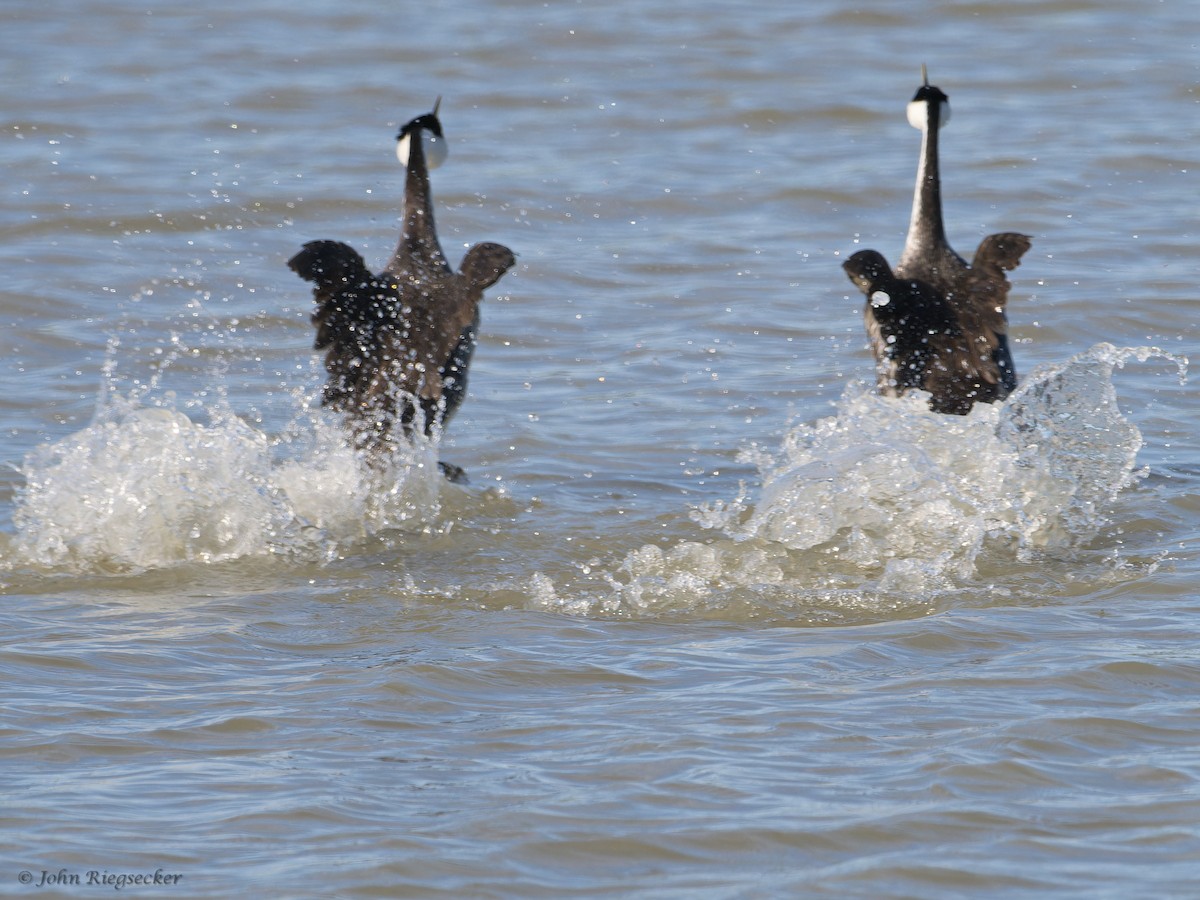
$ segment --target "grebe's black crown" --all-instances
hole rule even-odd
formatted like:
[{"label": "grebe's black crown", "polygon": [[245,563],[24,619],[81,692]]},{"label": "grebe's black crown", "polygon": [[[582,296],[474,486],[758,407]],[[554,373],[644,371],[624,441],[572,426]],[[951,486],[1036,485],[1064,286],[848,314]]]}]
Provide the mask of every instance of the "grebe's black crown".
[{"label": "grebe's black crown", "polygon": [[948,96],[936,86],[929,84],[926,66],[922,63],[922,79],[923,83],[916,92],[911,102],[925,101],[931,104],[942,103],[948,102]]},{"label": "grebe's black crown", "polygon": [[940,88],[927,84],[923,84],[916,92],[913,98],[912,102],[924,101],[933,104],[948,102],[948,97]]},{"label": "grebe's black crown", "polygon": [[428,131],[438,138],[444,138],[441,125],[437,115],[440,104],[439,96],[431,112],[420,115],[409,121],[400,129],[396,139],[400,140],[412,134],[418,130],[423,129]]}]

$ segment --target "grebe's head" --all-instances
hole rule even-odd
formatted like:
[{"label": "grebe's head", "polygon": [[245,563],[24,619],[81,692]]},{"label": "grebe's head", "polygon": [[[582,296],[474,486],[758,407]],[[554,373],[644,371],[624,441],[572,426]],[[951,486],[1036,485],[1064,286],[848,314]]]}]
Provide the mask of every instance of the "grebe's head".
[{"label": "grebe's head", "polygon": [[407,166],[409,157],[411,142],[415,135],[421,141],[427,168],[434,169],[441,165],[447,157],[448,149],[437,114],[440,106],[440,97],[438,97],[431,112],[416,117],[403,126],[397,136],[397,144],[396,149],[397,157],[402,166]]},{"label": "grebe's head", "polygon": [[922,78],[923,82],[907,106],[907,118],[911,126],[922,131],[927,130],[931,122],[936,122],[936,127],[940,128],[950,121],[951,113],[947,95],[937,87],[929,84],[926,67],[922,64]]}]

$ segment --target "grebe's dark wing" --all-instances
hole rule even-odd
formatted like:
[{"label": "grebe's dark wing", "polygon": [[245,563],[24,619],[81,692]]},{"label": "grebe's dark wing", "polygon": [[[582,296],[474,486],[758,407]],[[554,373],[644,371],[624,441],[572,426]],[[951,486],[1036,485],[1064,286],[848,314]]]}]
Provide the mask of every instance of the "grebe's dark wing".
[{"label": "grebe's dark wing", "polygon": [[958,306],[964,318],[964,330],[971,334],[980,334],[986,329],[998,335],[1006,335],[1007,327],[1005,311],[1010,285],[1005,273],[1018,267],[1022,256],[1031,246],[1031,239],[1023,234],[1007,232],[990,235],[981,242],[976,252],[968,278],[966,296]]},{"label": "grebe's dark wing", "polygon": [[314,347],[324,349],[340,341],[348,341],[366,320],[377,320],[378,293],[381,287],[374,276],[367,268],[360,254],[347,244],[329,239],[307,242],[300,251],[288,261],[288,266],[302,278],[314,284],[313,292],[317,307],[311,318],[317,332]]}]

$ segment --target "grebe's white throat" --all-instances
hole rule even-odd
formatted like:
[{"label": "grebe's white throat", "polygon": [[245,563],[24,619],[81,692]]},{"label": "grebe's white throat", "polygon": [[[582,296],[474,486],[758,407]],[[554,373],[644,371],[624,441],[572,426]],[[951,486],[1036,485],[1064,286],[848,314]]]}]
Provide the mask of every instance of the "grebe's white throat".
[{"label": "grebe's white throat", "polygon": [[[906,108],[907,118],[910,125],[918,130],[923,131],[927,129],[930,116],[929,101],[922,99],[910,101]],[[951,116],[951,110],[948,101],[943,100],[938,103],[938,129],[949,123]]]},{"label": "grebe's white throat", "polygon": [[[439,167],[445,162],[448,156],[448,148],[446,140],[427,128],[421,128],[417,130],[421,140],[427,168],[431,170]],[[407,167],[410,151],[411,134],[405,134],[397,141],[396,154],[401,165]]]}]

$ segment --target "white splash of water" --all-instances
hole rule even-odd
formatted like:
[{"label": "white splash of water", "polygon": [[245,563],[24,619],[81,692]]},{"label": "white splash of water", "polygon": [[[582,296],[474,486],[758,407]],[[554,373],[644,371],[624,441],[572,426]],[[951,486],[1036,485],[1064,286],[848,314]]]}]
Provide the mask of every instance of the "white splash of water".
[{"label": "white splash of water", "polygon": [[684,541],[665,549],[650,545],[631,551],[606,579],[607,589],[592,597],[585,590],[566,601],[544,575],[537,588],[542,606],[584,614],[662,614],[688,607],[763,605],[879,604],[928,609],[932,595],[981,584],[981,570],[1084,545],[1104,526],[1120,493],[1139,478],[1135,466],[1142,435],[1120,412],[1111,376],[1129,359],[1174,359],[1183,375],[1187,362],[1155,348],[1118,348],[1102,343],[1062,364],[1035,371],[1003,405],[979,404],[963,417],[933,414],[920,392],[897,399],[880,397],[863,384],[848,387],[832,417],[794,426],[775,454],[751,447],[742,460],[758,464],[762,479],[756,503],[743,496],[693,511],[695,522],[722,535],[708,542]]},{"label": "white splash of water", "polygon": [[73,571],[135,571],[190,562],[212,562],[265,554],[289,554],[322,558],[336,551],[338,546],[382,530],[424,522],[437,514],[440,484],[436,447],[431,443],[404,450],[382,471],[372,470],[347,445],[338,426],[304,402],[284,436],[272,437],[236,417],[221,399],[205,409],[209,422],[196,422],[177,409],[170,393],[155,404],[105,391],[93,421],[84,429],[28,455],[23,470],[25,481],[13,519],[17,528],[12,563]]},{"label": "white splash of water", "polygon": [[827,549],[842,562],[868,569],[883,566],[886,574],[911,576],[914,566],[970,579],[985,545],[1011,545],[1018,553],[1041,548],[1065,548],[1088,540],[1103,525],[1110,503],[1135,480],[1135,460],[1142,441],[1139,430],[1121,414],[1112,380],[1113,370],[1130,358],[1175,357],[1153,348],[1120,349],[1102,343],[1062,364],[1035,371],[1002,405],[977,404],[967,416],[944,416],[928,411],[923,393],[913,393],[895,401],[860,388],[847,390],[836,416],[791,430],[779,459],[764,467],[761,496],[757,506],[739,521],[725,514],[724,529],[736,538],[765,538],[793,549]]}]

